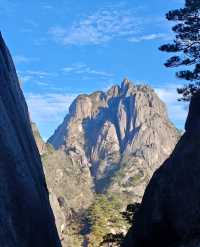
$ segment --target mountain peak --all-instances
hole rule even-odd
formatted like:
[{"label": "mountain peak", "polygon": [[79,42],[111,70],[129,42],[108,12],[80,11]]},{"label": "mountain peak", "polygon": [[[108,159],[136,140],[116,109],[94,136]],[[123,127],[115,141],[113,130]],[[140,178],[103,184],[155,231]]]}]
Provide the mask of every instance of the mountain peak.
[{"label": "mountain peak", "polygon": [[132,84],[131,80],[128,79],[128,77],[125,77],[122,82],[122,84],[126,85],[127,84]]},{"label": "mountain peak", "polygon": [[126,93],[127,92],[129,88],[133,87],[133,82],[128,79],[129,78],[124,78],[124,79],[121,84],[121,91]]},{"label": "mountain peak", "polygon": [[[96,93],[88,95],[84,100],[75,100],[76,104],[72,103],[74,110],[69,112],[63,123],[59,127],[49,141],[57,150],[63,146],[67,152],[72,147],[76,147],[76,153],[82,156],[81,160],[88,160],[86,162],[91,169],[91,173],[95,178],[96,183],[99,193],[103,187],[101,180],[114,176],[113,174],[120,168],[121,161],[126,157],[130,157],[130,163],[138,164],[139,168],[148,170],[148,174],[144,174],[143,179],[150,177],[153,170],[163,162],[172,150],[177,141],[178,135],[177,131],[168,119],[165,105],[151,88],[144,86],[135,86],[129,79],[124,79],[120,87],[115,85],[105,93]],[[159,150],[157,156],[154,155],[155,150]],[[124,180],[123,184],[129,184],[129,182]],[[133,174],[135,170],[140,169],[135,167]],[[125,176],[127,180],[129,176]]]}]

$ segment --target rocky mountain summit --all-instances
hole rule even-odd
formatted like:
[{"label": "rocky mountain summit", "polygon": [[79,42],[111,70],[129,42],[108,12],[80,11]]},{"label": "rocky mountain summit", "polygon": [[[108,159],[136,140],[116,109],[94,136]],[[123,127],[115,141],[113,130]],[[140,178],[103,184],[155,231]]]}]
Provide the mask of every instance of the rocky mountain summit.
[{"label": "rocky mountain summit", "polygon": [[[77,97],[71,105],[68,113],[63,122],[58,128],[48,142],[44,143],[35,124],[32,124],[33,132],[42,158],[44,170],[46,176],[48,188],[50,192],[50,200],[56,219],[57,228],[64,247],[82,246],[83,241],[89,241],[84,239],[84,235],[80,234],[86,213],[92,204],[98,202],[107,203],[105,197],[96,200],[96,193],[107,195],[111,195],[120,200],[124,209],[129,203],[136,202],[140,202],[147,184],[153,173],[169,155],[180,137],[180,135],[177,130],[168,119],[167,112],[164,104],[155,93],[154,90],[147,86],[135,85],[130,81],[125,79],[120,86],[114,86],[106,92],[96,92],[89,95],[81,95]],[[117,227],[113,226],[104,232],[117,232]],[[96,241],[94,235],[91,236],[92,242]],[[99,246],[91,243],[87,246]],[[103,205],[93,204],[98,207]],[[127,227],[125,221],[123,227]],[[119,225],[123,225],[122,221]]]},{"label": "rocky mountain summit", "polygon": [[[80,234],[80,226],[79,222],[74,222],[73,214],[77,218],[81,215],[83,222],[84,214],[95,200],[97,192],[101,194],[112,195],[121,200],[124,209],[129,203],[141,201],[144,191],[153,173],[171,153],[179,138],[180,134],[170,121],[164,104],[151,87],[144,85],[135,85],[126,78],[120,86],[113,86],[106,92],[95,92],[89,95],[81,95],[76,98],[69,108],[69,112],[62,123],[49,140],[47,144],[43,142],[35,125],[32,126],[38,146],[41,154],[48,187],[50,191],[50,198],[55,198],[51,201],[56,217],[57,227],[61,238],[63,246],[81,246],[83,238],[77,243],[73,242]],[[73,220],[72,228],[77,230],[69,231],[72,222]],[[117,231],[112,228],[111,231]],[[98,201],[105,201],[104,199]]]},{"label": "rocky mountain summit", "polygon": [[134,222],[134,227],[130,230],[123,247],[146,247],[150,246],[159,247],[161,246],[166,247],[196,247],[200,246],[200,184],[199,180],[200,172],[200,157],[199,153],[200,143],[200,98],[198,94],[191,99],[189,112],[185,127],[185,132],[176,146],[172,154],[154,174],[145,192],[143,200]]},{"label": "rocky mountain summit", "polygon": [[[50,200],[56,219],[57,228],[64,247],[81,246],[84,241],[84,235],[80,236],[81,222],[85,221],[85,213],[96,198],[96,193],[111,195],[115,195],[122,203],[124,207],[131,202],[140,202],[147,184],[153,173],[169,155],[180,137],[180,135],[177,130],[168,119],[167,112],[164,104],[155,93],[154,90],[147,86],[135,85],[130,81],[125,79],[120,86],[114,86],[106,92],[98,92],[88,95],[81,95],[76,98],[70,107],[69,112],[62,123],[55,132],[53,136],[49,139],[48,143],[44,143],[35,124],[32,123],[33,132],[41,155],[48,188],[50,192]],[[117,231],[112,227],[111,231]],[[103,201],[105,198],[96,200]]]},{"label": "rocky mountain summit", "polygon": [[14,65],[9,52],[3,40],[2,36],[0,36],[0,126],[0,174],[1,178],[0,185],[0,217],[1,221],[0,228],[0,247],[14,247],[18,246],[23,247],[42,247],[46,246],[53,247],[59,247],[61,246],[55,225],[54,217],[50,206],[47,188],[39,153],[35,142],[31,128],[27,106],[19,84]]},{"label": "rocky mountain summit", "polygon": [[53,145],[56,150],[63,150],[83,169],[87,169],[90,173],[95,185],[95,191],[100,193],[107,191],[121,195],[123,197],[135,198],[135,200],[140,200],[143,194],[144,189],[152,174],[170,154],[178,140],[179,134],[176,128],[169,121],[164,103],[159,99],[154,90],[147,86],[135,85],[126,78],[120,86],[113,86],[106,92],[96,92],[89,95],[81,95],[77,97],[69,108],[69,112],[62,123],[55,132],[48,142]]}]

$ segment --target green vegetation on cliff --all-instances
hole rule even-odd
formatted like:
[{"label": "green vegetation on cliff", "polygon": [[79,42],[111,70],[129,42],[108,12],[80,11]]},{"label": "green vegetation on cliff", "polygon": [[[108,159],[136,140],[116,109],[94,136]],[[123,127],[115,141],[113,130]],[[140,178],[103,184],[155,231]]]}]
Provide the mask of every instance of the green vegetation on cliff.
[{"label": "green vegetation on cliff", "polygon": [[126,232],[129,226],[127,222],[123,217],[121,213],[122,205],[119,199],[119,198],[116,197],[112,195],[97,195],[95,200],[88,210],[87,217],[90,228],[89,240],[89,247],[99,247],[105,235],[112,233],[114,234],[119,233],[122,231]]}]

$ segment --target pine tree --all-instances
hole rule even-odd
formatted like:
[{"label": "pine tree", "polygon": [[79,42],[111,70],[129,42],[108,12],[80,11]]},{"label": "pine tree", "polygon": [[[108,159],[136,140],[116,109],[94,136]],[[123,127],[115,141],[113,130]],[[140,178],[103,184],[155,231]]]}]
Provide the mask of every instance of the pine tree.
[{"label": "pine tree", "polygon": [[175,40],[172,42],[174,43],[162,45],[159,49],[167,52],[178,53],[178,55],[170,57],[165,64],[166,67],[171,67],[188,66],[188,69],[182,70],[176,73],[176,75],[178,78],[186,80],[187,84],[183,87],[178,89],[178,93],[183,95],[181,99],[186,101],[190,100],[192,96],[196,95],[200,95],[200,0],[186,0],[184,8],[173,10],[167,13],[166,17],[169,21],[173,21],[177,22],[176,25],[172,29],[175,34]]}]

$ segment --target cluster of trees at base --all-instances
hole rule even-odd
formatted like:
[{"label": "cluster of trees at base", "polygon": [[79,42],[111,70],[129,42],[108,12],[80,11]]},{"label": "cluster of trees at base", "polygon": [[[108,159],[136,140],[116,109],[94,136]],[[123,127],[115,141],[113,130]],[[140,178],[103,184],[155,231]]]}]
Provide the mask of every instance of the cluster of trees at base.
[{"label": "cluster of trees at base", "polygon": [[126,211],[122,212],[122,206],[121,202],[119,198],[113,195],[108,195],[100,194],[102,195],[97,195],[96,199],[93,204],[89,208],[86,216],[89,227],[89,232],[87,240],[88,242],[88,247],[112,246],[112,247],[116,246],[120,246],[123,240],[125,235],[132,224],[134,220],[134,216],[140,205],[137,203],[130,205],[128,205]]},{"label": "cluster of trees at base", "polygon": [[[114,234],[110,233],[103,237],[103,241],[102,241],[100,246],[111,247],[116,246],[116,247],[121,245],[124,240],[125,235],[122,233],[118,233]],[[134,220],[136,218],[134,217],[138,210],[140,205],[139,203],[134,203],[136,204],[129,204],[126,209],[126,211],[121,213],[124,220],[128,222],[129,226],[130,225],[134,224]]]}]

